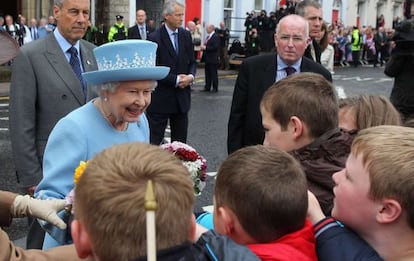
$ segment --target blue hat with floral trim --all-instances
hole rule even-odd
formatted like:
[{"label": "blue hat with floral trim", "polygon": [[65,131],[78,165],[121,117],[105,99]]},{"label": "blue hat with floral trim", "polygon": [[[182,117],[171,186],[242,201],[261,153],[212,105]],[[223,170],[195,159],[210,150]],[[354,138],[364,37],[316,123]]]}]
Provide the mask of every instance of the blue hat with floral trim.
[{"label": "blue hat with floral trim", "polygon": [[157,44],[153,42],[145,40],[123,40],[105,44],[94,49],[95,56],[98,66],[98,70],[86,72],[82,74],[86,81],[90,84],[98,84],[110,82],[144,80],[159,80],[166,77],[170,69],[169,67],[161,66],[156,66],[156,54]]}]

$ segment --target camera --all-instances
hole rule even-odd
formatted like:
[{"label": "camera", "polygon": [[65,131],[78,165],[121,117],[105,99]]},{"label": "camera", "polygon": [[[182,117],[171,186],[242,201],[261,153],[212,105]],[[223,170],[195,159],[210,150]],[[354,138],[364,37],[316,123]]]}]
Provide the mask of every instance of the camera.
[{"label": "camera", "polygon": [[414,52],[414,20],[405,20],[397,27],[393,37],[392,36],[392,41],[395,41],[396,45],[396,47],[393,51],[393,53],[408,54],[410,54]]}]

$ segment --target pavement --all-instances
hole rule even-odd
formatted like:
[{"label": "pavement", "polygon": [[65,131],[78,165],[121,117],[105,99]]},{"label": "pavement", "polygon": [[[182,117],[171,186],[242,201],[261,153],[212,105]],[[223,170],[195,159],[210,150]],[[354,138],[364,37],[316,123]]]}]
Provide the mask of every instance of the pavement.
[{"label": "pavement", "polygon": [[[9,95],[10,82],[0,82],[0,101],[2,98],[6,100]],[[218,72],[219,78],[238,75],[236,74],[239,72],[236,70],[218,70]],[[204,69],[204,68],[199,66],[196,73],[195,80],[196,82],[200,82],[204,81],[205,74]]]}]

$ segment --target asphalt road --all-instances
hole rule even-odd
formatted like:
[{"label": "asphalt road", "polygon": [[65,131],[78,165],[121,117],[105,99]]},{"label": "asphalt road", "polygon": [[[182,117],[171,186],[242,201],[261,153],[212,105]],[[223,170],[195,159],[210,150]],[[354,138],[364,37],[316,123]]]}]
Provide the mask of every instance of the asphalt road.
[{"label": "asphalt road", "polygon": [[[208,171],[215,171],[218,167],[221,161],[225,159],[227,155],[226,147],[227,125],[233,90],[236,76],[222,76],[220,80],[218,93],[207,93],[201,92],[204,84],[203,79],[198,79],[193,89],[192,96],[192,107],[190,113],[188,144],[197,149],[199,153],[207,159],[208,167]],[[375,94],[389,96],[393,82],[393,79],[386,77],[383,73],[383,68],[374,68],[366,66],[355,68],[336,68],[333,78],[340,97],[349,96],[360,94]],[[19,190],[14,172],[14,165],[12,160],[8,128],[8,101],[7,97],[0,97],[0,152],[0,189],[18,192]],[[11,227],[7,230],[11,238],[16,241],[19,245],[24,246],[24,240],[27,230],[25,219],[15,219]],[[209,178],[206,188],[201,195],[197,197],[196,204],[196,211],[200,211],[202,206],[208,205],[212,204],[212,197],[214,178]]]}]

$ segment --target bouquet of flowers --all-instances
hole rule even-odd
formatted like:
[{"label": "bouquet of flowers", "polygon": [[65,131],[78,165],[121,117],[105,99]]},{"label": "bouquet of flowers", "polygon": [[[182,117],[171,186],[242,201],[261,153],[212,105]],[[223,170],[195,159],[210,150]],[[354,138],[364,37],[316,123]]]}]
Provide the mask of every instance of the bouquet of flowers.
[{"label": "bouquet of flowers", "polygon": [[193,181],[195,195],[200,195],[205,186],[206,182],[206,175],[207,163],[204,157],[198,154],[196,150],[192,147],[184,143],[175,141],[175,142],[164,144],[161,145],[161,148],[174,154],[177,158],[181,160],[183,164],[188,170],[190,174]]}]

